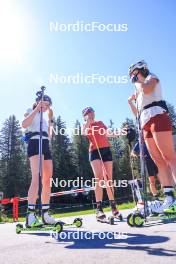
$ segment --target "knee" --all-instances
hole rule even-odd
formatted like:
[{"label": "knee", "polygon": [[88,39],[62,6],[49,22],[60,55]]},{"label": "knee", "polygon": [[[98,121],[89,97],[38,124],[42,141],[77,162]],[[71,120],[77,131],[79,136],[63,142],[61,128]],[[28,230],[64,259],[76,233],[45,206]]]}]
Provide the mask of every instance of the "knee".
[{"label": "knee", "polygon": [[95,177],[97,182],[103,179],[103,174],[100,170],[100,172],[96,172]]},{"label": "knee", "polygon": [[163,159],[168,163],[172,162],[176,162],[176,157],[175,153],[169,152],[171,153],[164,153],[163,155]]}]

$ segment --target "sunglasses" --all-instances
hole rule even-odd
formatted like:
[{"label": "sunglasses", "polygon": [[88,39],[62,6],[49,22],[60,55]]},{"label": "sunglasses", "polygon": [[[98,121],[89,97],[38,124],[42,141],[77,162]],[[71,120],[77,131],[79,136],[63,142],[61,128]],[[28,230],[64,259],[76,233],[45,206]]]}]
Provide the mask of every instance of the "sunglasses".
[{"label": "sunglasses", "polygon": [[137,81],[138,81],[138,77],[139,71],[136,73],[132,73],[130,78],[133,84],[134,83]]}]

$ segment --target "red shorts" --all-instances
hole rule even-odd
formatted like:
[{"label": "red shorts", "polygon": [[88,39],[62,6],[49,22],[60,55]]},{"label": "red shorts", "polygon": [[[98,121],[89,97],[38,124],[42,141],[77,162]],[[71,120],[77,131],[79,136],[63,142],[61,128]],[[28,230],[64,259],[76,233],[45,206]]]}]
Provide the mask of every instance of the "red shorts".
[{"label": "red shorts", "polygon": [[168,114],[166,113],[162,113],[164,114],[159,114],[153,117],[144,125],[143,130],[144,139],[148,138],[152,138],[153,137],[152,132],[157,132],[172,131],[172,123],[170,118]]}]

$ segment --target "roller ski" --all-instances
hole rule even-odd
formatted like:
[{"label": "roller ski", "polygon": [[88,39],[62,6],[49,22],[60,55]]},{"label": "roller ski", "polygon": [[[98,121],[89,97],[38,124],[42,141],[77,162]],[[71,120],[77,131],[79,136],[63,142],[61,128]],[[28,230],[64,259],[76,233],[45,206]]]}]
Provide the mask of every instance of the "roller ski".
[{"label": "roller ski", "polygon": [[44,231],[48,232],[52,231],[55,232],[60,233],[62,232],[64,227],[71,227],[73,226],[79,228],[81,227],[83,223],[81,218],[75,218],[73,222],[71,223],[66,223],[62,221],[56,221],[55,224],[48,224],[46,225],[42,223],[36,224],[38,225],[34,224],[34,225],[30,227],[26,227],[25,225],[21,224],[20,223],[16,225],[16,233],[19,234],[22,232],[33,232],[38,231],[42,232]]},{"label": "roller ski", "polygon": [[97,222],[106,223],[107,224],[114,225],[114,218],[115,217],[111,216],[107,218],[103,211],[104,210],[97,209],[96,212],[96,218]]},{"label": "roller ski", "polygon": [[137,193],[139,201],[138,203],[137,201],[134,211],[127,216],[127,222],[129,226],[134,227],[141,227],[146,223],[157,221],[164,223],[172,222],[172,221],[176,222],[176,202],[175,202],[173,197],[171,196],[166,196],[165,200],[163,201],[158,200],[152,201],[146,201],[146,199],[144,204],[144,202],[141,195],[139,195],[140,193],[139,185],[138,184],[134,185],[134,182],[132,186],[136,188],[132,190]]},{"label": "roller ski", "polygon": [[22,232],[33,232],[38,231],[42,232],[45,231],[49,232],[51,231],[55,232],[60,233],[62,232],[64,227],[67,227],[74,226],[78,228],[80,228],[81,227],[83,223],[81,218],[75,218],[73,222],[71,223],[66,223],[62,221],[54,219],[52,216],[50,216],[48,212],[44,212],[42,215],[42,221],[39,221],[35,213],[33,212],[29,212],[26,219],[26,223],[25,225],[21,224],[20,223],[16,225],[16,233],[19,234]]}]

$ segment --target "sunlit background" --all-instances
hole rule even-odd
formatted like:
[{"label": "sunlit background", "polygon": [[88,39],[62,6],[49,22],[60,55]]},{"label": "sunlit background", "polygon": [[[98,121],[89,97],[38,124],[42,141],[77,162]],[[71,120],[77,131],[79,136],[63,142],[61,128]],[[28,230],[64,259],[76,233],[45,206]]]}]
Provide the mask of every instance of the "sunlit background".
[{"label": "sunlit background", "polygon": [[[79,72],[86,74],[98,73],[104,75],[126,75],[130,64],[140,59],[145,59],[153,72],[157,74],[161,80],[164,97],[172,104],[176,105],[175,87],[176,65],[176,34],[175,1],[155,0],[148,0],[146,6],[139,0],[83,1],[62,0],[58,1],[42,0],[0,0],[0,92],[1,101],[0,124],[13,113],[21,122],[25,110],[30,107],[35,99],[35,94],[42,84],[47,87],[47,93],[52,97],[55,116],[60,115],[70,128],[78,118],[81,122],[81,112],[83,107],[90,106],[95,108],[98,118],[109,124],[109,120],[113,119],[117,128],[126,117],[132,117],[127,102],[128,97],[133,93],[133,87],[129,81],[126,85],[72,85],[48,83],[50,73],[67,75]],[[58,21],[62,23],[74,23],[78,21],[90,22],[95,21],[105,23],[128,24],[128,32],[49,32],[49,21]]]}]

